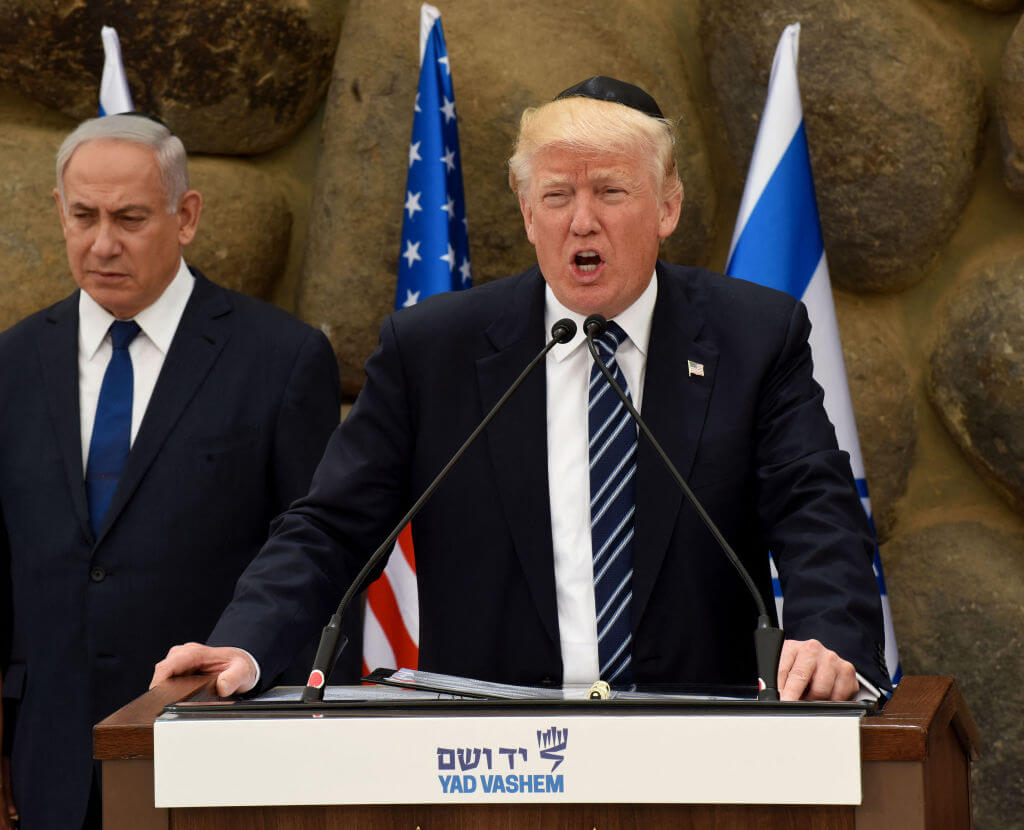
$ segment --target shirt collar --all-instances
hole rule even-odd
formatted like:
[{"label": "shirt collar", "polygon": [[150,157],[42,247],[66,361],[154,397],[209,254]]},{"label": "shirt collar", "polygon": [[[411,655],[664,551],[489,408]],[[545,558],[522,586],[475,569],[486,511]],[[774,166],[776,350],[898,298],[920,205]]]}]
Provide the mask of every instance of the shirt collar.
[{"label": "shirt collar", "polygon": [[[646,357],[648,348],[653,314],[657,296],[657,276],[655,272],[643,293],[626,309],[613,319],[625,332],[635,347]],[[583,323],[587,316],[567,309],[556,297],[548,284],[545,288],[545,323],[547,331],[560,319],[567,317],[577,323],[577,333],[569,343],[557,344],[551,352],[557,362],[565,360],[581,347],[585,347],[586,339],[583,329]]]},{"label": "shirt collar", "polygon": [[[141,311],[133,318],[145,335],[166,355],[193,288],[195,279],[181,258],[176,275],[157,300]],[[87,360],[93,357],[106,336],[111,324],[116,318],[99,304],[85,291],[79,291],[79,346]]]}]

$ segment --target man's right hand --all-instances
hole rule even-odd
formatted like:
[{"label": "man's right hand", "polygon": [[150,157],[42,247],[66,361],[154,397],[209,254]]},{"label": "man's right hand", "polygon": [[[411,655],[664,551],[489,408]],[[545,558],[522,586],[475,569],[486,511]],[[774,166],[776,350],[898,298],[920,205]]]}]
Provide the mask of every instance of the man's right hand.
[{"label": "man's right hand", "polygon": [[0,828],[5,829],[17,827],[18,812],[14,801],[11,787],[10,764],[10,759],[5,755],[2,759],[2,777],[0,777]]},{"label": "man's right hand", "polygon": [[217,674],[216,689],[218,695],[223,697],[246,692],[254,687],[258,678],[256,665],[251,657],[241,649],[230,647],[213,647],[194,642],[172,647],[164,659],[155,665],[150,689],[172,676],[199,674]]}]

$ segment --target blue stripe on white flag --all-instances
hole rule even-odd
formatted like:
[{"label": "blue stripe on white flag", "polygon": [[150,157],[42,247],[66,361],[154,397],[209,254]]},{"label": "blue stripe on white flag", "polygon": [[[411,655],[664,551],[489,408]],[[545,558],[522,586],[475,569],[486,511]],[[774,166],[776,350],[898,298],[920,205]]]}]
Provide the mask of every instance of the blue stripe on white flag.
[{"label": "blue stripe on white flag", "polygon": [[[796,72],[799,37],[799,23],[785,29],[776,50],[765,108],[749,171],[726,270],[728,274],[771,286],[805,301],[814,330],[811,339],[814,352],[814,376],[825,390],[825,409],[836,427],[841,447],[850,454],[858,493],[874,533],[874,525],[862,457],[845,375],[815,195]],[[872,564],[881,596],[886,642],[886,663],[894,684],[902,675],[877,542]],[[781,619],[784,600],[776,569],[772,561],[773,590]]]},{"label": "blue stripe on white flag", "polygon": [[790,144],[764,189],[740,235],[726,268],[726,273],[775,288],[796,297],[802,297],[815,271],[824,249],[808,157],[808,149],[805,129],[802,121]]}]

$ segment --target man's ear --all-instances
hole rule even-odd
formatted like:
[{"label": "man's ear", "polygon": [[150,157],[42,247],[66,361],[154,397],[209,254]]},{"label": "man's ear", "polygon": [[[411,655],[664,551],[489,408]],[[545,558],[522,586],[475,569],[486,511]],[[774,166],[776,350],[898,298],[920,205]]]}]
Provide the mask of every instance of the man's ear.
[{"label": "man's ear", "polygon": [[524,196],[520,195],[519,200],[520,207],[528,240],[533,244],[535,244],[533,232],[533,221],[532,208],[527,200]]},{"label": "man's ear", "polygon": [[202,206],[202,198],[200,192],[193,190],[189,190],[183,195],[179,204],[178,213],[180,224],[178,233],[180,245],[184,246],[190,243],[194,237],[197,229]]},{"label": "man's ear", "polygon": [[59,190],[54,187],[53,195],[58,211],[60,222],[61,222],[62,232],[66,238],[67,232],[67,222],[64,210],[64,207],[60,197]]},{"label": "man's ear", "polygon": [[680,219],[683,196],[681,189],[680,192],[672,198],[662,202],[660,219],[659,224],[659,238],[663,240],[669,237],[674,231]]}]

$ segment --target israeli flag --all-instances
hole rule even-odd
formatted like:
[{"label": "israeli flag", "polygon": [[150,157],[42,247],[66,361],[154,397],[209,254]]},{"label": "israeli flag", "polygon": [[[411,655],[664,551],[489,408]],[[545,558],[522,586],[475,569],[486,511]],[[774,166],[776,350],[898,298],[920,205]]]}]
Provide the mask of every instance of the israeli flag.
[{"label": "israeli flag", "polygon": [[102,26],[101,33],[105,57],[99,96],[99,115],[101,116],[130,112],[134,109],[123,65],[119,40],[116,30],[112,27]]},{"label": "israeli flag", "polygon": [[[847,379],[814,190],[797,76],[800,23],[787,26],[778,42],[769,82],[768,94],[739,211],[725,273],[776,288],[804,301],[812,323],[810,342],[814,360],[814,378],[824,389],[824,407],[835,427],[840,448],[848,452],[863,506],[873,524],[871,507]],[[873,567],[881,593],[886,639],[886,664],[894,686],[902,675],[877,542]],[[773,565],[773,579],[780,618],[782,603],[779,582]]]}]

